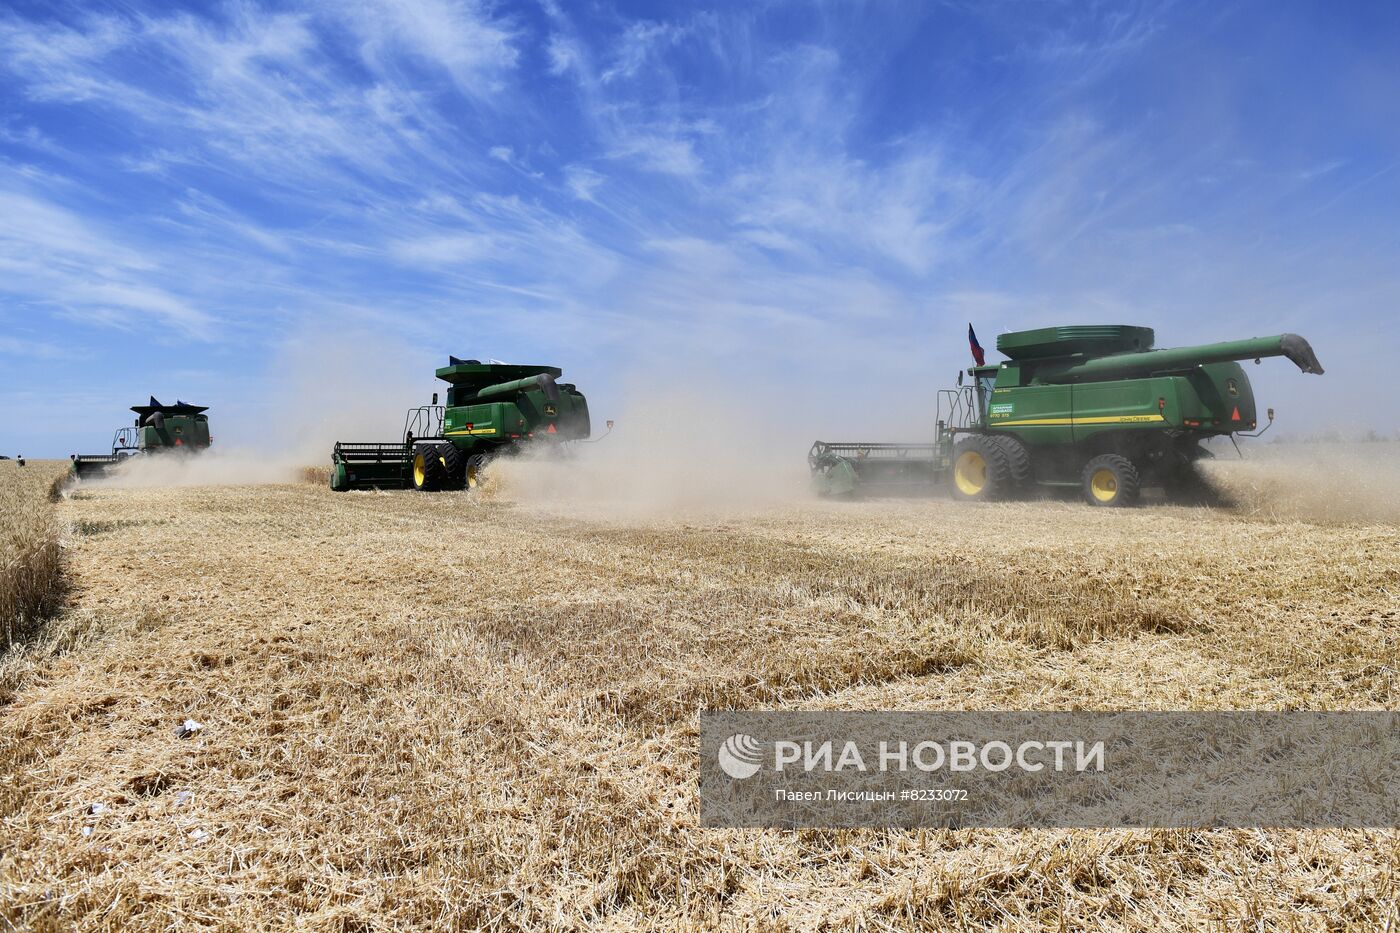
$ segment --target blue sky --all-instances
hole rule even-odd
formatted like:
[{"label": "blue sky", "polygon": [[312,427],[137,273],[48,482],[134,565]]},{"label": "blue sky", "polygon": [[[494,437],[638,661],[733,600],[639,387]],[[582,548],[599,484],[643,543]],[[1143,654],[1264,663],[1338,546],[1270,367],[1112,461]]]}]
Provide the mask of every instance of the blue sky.
[{"label": "blue sky", "polygon": [[965,364],[964,326],[971,319],[988,346],[1000,330],[1084,320],[1152,324],[1163,346],[1293,330],[1308,336],[1329,372],[1315,380],[1276,360],[1252,371],[1258,393],[1301,434],[1332,424],[1395,430],[1400,289],[1400,5],[1392,3],[981,3],[491,4],[433,0],[191,5],[10,3],[0,15],[0,339],[0,448],[35,456],[101,448],[127,407],[151,393],[209,403],[234,441],[251,441],[288,406],[337,403],[400,410],[433,390],[430,370],[449,354],[558,364],[589,393],[596,417],[626,416],[638,392],[663,380],[718,398],[762,397],[757,414],[816,435],[926,430],[932,393]]}]

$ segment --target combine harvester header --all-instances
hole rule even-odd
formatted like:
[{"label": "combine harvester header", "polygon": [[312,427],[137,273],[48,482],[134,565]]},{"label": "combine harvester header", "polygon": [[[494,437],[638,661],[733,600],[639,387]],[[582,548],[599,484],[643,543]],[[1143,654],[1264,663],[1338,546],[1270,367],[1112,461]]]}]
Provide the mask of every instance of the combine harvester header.
[{"label": "combine harvester header", "polygon": [[[1251,436],[1259,422],[1252,388],[1240,361],[1282,356],[1306,373],[1324,372],[1308,342],[1294,333],[1158,351],[1152,328],[1124,325],[1072,325],[1001,334],[996,343],[1007,362],[969,367],[972,384],[939,392],[934,441],[930,445],[816,441],[807,457],[819,492],[830,495],[947,485],[955,498],[978,501],[1016,497],[1036,487],[1079,487],[1086,501],[1097,506],[1133,505],[1144,486],[1161,486],[1172,499],[1197,502],[1210,496],[1195,463],[1212,455],[1200,443],[1213,436]],[[975,358],[981,349],[971,337]]]},{"label": "combine harvester header", "polygon": [[151,395],[148,404],[133,406],[130,410],[137,415],[134,425],[117,429],[114,433],[111,453],[104,455],[71,455],[72,475],[79,479],[102,476],[115,466],[131,457],[174,452],[193,454],[207,449],[212,443],[206,412],[208,408],[178,401],[172,405],[165,405]]},{"label": "combine harvester header", "polygon": [[572,384],[557,382],[563,371],[557,367],[480,362],[449,357],[449,364],[435,371],[437,378],[449,383],[445,405],[439,405],[436,392],[430,405],[408,410],[401,442],[337,442],[333,450],[331,488],[338,491],[379,488],[429,491],[476,488],[490,458],[518,451],[525,442],[556,446],[589,438],[591,429],[586,398]]}]

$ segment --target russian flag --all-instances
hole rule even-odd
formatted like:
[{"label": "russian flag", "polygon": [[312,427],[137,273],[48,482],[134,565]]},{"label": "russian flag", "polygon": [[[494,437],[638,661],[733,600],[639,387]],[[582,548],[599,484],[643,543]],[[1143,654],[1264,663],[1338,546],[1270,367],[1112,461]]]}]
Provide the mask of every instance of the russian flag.
[{"label": "russian flag", "polygon": [[985,351],[978,341],[976,334],[971,323],[968,324],[968,339],[971,352],[977,366],[981,366],[985,365]]}]

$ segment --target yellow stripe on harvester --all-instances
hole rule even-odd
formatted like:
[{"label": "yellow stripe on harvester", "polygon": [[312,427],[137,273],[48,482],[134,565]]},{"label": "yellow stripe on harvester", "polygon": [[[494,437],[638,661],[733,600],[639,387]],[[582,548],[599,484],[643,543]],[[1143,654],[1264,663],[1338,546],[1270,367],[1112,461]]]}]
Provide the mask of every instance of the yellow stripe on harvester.
[{"label": "yellow stripe on harvester", "polygon": [[1146,414],[1147,415],[1111,416],[1076,418],[1025,419],[1010,421],[993,420],[991,424],[998,427],[1007,426],[1053,426],[1156,422],[1166,420],[1162,414]]},{"label": "yellow stripe on harvester", "polygon": [[482,429],[465,430],[449,431],[445,432],[444,436],[479,435],[490,435],[498,433],[498,429],[492,428],[480,428]]}]

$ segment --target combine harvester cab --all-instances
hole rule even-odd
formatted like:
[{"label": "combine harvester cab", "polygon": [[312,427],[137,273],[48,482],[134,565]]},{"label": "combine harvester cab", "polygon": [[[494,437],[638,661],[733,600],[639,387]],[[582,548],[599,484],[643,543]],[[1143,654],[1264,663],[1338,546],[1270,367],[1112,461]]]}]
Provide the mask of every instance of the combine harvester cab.
[{"label": "combine harvester cab", "polygon": [[212,445],[207,416],[207,406],[196,406],[178,400],[174,405],[163,405],[152,395],[147,405],[132,406],[131,410],[137,415],[133,426],[119,428],[114,432],[111,453],[103,455],[71,455],[72,475],[79,480],[105,475],[114,467],[131,457],[174,452],[189,454],[201,452]]},{"label": "combine harvester cab", "polygon": [[476,488],[490,459],[519,452],[527,443],[546,450],[560,451],[569,442],[588,439],[591,429],[586,399],[573,385],[557,382],[563,371],[556,367],[487,363],[450,357],[448,366],[437,369],[436,376],[449,384],[445,405],[438,405],[436,393],[431,405],[408,410],[401,442],[337,442],[332,453],[331,489],[338,491],[358,489],[412,489],[431,491]]},{"label": "combine harvester cab", "polygon": [[1124,324],[1056,327],[1002,334],[996,344],[1008,361],[969,368],[973,384],[941,393],[934,443],[905,445],[816,442],[808,456],[817,490],[826,496],[945,485],[954,498],[972,502],[1016,498],[1038,487],[1078,487],[1088,504],[1109,507],[1133,505],[1144,487],[1158,486],[1175,501],[1207,501],[1211,496],[1195,465],[1211,455],[1201,442],[1215,436],[1257,436],[1258,417],[1252,387],[1240,361],[1282,355],[1307,374],[1324,372],[1306,339],[1290,334],[1172,349],[1153,349],[1154,331]]}]

